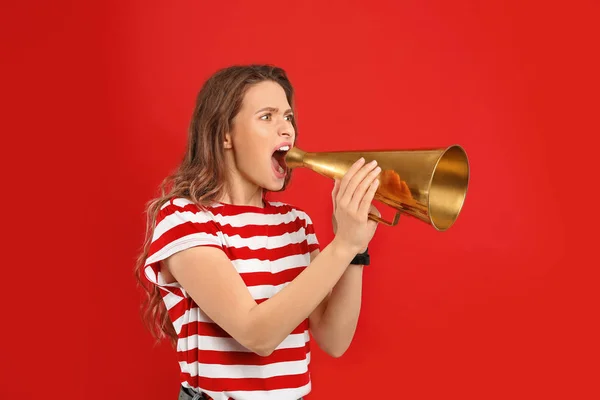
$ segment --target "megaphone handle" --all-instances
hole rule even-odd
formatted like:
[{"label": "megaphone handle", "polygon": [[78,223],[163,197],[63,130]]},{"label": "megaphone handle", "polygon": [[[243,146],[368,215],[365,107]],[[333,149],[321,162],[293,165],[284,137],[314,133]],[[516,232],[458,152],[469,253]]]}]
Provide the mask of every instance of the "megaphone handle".
[{"label": "megaphone handle", "polygon": [[374,220],[380,223],[382,223],[388,226],[393,226],[397,225],[398,222],[400,217],[400,211],[396,211],[396,213],[392,222],[387,221],[371,213],[368,214],[369,219]]}]

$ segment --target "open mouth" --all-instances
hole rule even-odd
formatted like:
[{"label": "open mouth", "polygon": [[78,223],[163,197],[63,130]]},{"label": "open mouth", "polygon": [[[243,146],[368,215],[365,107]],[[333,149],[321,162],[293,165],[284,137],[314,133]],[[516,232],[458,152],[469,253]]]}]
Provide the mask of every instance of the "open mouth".
[{"label": "open mouth", "polygon": [[287,171],[287,166],[285,160],[286,153],[290,150],[290,146],[286,145],[281,147],[274,151],[272,158],[272,165],[275,172],[279,174],[284,176]]}]

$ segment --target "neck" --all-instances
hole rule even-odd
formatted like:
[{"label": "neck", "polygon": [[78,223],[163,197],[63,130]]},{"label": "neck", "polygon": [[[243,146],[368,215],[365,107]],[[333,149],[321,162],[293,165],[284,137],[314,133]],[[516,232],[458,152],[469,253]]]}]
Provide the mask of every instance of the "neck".
[{"label": "neck", "polygon": [[263,189],[260,187],[248,181],[238,174],[232,173],[229,176],[228,182],[226,185],[226,190],[219,200],[220,202],[233,205],[238,205],[253,206],[262,208],[264,207],[263,198]]}]

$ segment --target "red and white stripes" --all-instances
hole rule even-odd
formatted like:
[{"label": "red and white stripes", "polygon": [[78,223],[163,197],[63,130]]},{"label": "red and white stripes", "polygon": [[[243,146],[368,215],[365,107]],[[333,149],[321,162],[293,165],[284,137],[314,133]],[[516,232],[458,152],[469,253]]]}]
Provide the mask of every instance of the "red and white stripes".
[{"label": "red and white stripes", "polygon": [[260,304],[280,291],[309,265],[311,252],[319,247],[311,219],[302,210],[283,203],[267,202],[264,208],[245,206],[236,206],[217,203],[203,211],[187,199],[174,199],[161,207],[145,269],[146,278],[161,288],[164,301],[178,336],[177,348],[182,385],[202,390],[216,400],[298,399],[310,392],[310,341],[308,319],[301,324],[267,357],[260,356],[243,347],[209,318],[194,302],[179,283],[165,283],[160,270],[160,261],[179,251],[196,246],[212,246],[223,250],[245,283],[253,298]]}]

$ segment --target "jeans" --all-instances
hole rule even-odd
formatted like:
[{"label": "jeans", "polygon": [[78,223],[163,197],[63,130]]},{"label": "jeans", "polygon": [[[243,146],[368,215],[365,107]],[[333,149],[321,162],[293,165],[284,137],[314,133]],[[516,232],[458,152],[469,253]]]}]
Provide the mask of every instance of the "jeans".
[{"label": "jeans", "polygon": [[[192,389],[186,388],[182,385],[180,391],[179,395],[178,400],[206,400],[210,399],[207,395],[193,391]],[[303,400],[303,398],[298,399]]]}]

